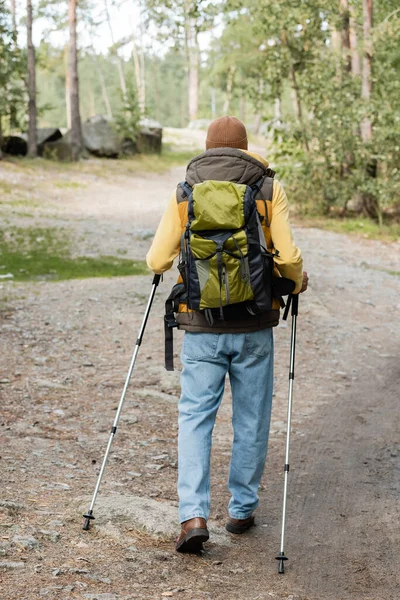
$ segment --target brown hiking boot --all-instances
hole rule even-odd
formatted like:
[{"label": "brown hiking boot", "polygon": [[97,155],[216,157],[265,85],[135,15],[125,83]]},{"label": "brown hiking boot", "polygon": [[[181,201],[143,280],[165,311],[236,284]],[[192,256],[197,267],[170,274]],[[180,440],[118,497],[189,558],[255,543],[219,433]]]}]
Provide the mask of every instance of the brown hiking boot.
[{"label": "brown hiking boot", "polygon": [[240,534],[245,532],[253,526],[255,525],[255,520],[253,514],[251,516],[245,519],[235,519],[229,516],[226,526],[226,530],[232,533],[236,534]]},{"label": "brown hiking boot", "polygon": [[209,539],[209,533],[207,529],[207,524],[205,519],[200,517],[196,517],[182,523],[180,536],[176,539],[176,551],[183,553],[199,553],[203,548],[203,543]]}]

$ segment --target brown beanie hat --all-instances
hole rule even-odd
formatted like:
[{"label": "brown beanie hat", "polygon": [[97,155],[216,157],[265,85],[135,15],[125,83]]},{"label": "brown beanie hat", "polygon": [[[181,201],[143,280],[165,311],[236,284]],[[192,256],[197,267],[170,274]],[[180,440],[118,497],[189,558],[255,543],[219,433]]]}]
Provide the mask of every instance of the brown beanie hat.
[{"label": "brown beanie hat", "polygon": [[248,149],[247,133],[244,124],[238,119],[232,116],[223,116],[211,122],[208,128],[206,142],[206,149],[226,147],[236,148],[246,150]]}]

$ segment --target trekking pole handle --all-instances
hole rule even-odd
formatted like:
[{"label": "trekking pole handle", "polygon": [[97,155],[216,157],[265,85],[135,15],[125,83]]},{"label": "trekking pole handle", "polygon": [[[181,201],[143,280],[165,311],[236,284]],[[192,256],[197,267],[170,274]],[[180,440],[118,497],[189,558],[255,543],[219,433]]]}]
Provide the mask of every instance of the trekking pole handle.
[{"label": "trekking pole handle", "polygon": [[162,274],[154,274],[154,276],[153,280],[152,285],[158,286],[162,278]]},{"label": "trekking pole handle", "polygon": [[292,313],[291,311],[292,316],[298,316],[299,295],[300,294],[293,294],[292,297],[292,305],[291,303]]}]

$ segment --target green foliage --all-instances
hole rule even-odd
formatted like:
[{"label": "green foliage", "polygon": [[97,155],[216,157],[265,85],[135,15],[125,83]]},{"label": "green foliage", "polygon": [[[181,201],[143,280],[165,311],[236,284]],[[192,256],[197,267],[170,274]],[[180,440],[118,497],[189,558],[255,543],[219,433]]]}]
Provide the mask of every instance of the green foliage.
[{"label": "green foliage", "polygon": [[122,137],[130,140],[135,141],[137,137],[141,115],[138,101],[136,91],[131,84],[127,88],[126,96],[123,100],[123,108],[115,117],[116,126],[118,131]]},{"label": "green foliage", "polygon": [[135,261],[118,257],[107,256],[93,257],[80,256],[76,257],[71,256],[67,231],[62,229],[30,228],[8,228],[7,231],[0,231],[0,250],[2,265],[0,269],[0,274],[12,273],[14,281],[77,279],[91,277],[105,277],[138,275],[147,273],[147,269],[144,261]]},{"label": "green foliage", "polygon": [[[280,175],[288,186],[290,195],[305,212],[345,212],[350,204],[359,203],[362,209],[377,218],[382,225],[383,211],[400,212],[400,149],[398,138],[400,119],[400,54],[398,42],[400,31],[400,13],[393,12],[399,6],[397,1],[380,3],[374,16],[378,24],[373,31],[373,70],[371,99],[368,103],[361,97],[361,77],[348,72],[346,66],[347,52],[333,44],[334,34],[339,41],[345,21],[339,11],[339,4],[309,1],[300,3],[290,0],[284,3],[268,0],[262,3],[255,0],[230,1],[231,17],[226,29],[231,41],[225,59],[237,63],[255,83],[251,89],[256,90],[260,77],[264,83],[262,93],[265,100],[282,99],[289,87],[293,102],[286,102],[279,117],[272,118],[270,109],[264,110],[265,117],[270,120],[270,140],[272,144],[272,158]],[[362,59],[363,41],[363,24],[362,2],[355,1],[352,5],[354,11],[359,55]],[[373,140],[367,144],[361,138],[360,125],[366,117],[372,121]],[[248,21],[247,35],[254,39],[253,51],[247,59],[242,31],[243,19]],[[235,56],[235,43],[240,50],[240,54]],[[254,74],[250,64],[255,65],[258,73]]]},{"label": "green foliage", "polygon": [[[1,121],[0,126],[0,136],[2,131],[7,132],[17,127],[23,122],[26,102],[26,93],[24,79],[26,71],[26,58],[24,54],[16,45],[12,32],[10,14],[6,7],[5,0],[0,0],[0,117]],[[7,120],[3,121],[4,116]]]}]

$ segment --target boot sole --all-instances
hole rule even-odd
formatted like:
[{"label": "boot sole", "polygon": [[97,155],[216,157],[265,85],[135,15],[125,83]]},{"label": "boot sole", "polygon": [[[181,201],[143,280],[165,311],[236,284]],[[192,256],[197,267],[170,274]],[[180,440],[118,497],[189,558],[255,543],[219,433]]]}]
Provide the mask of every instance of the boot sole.
[{"label": "boot sole", "polygon": [[207,529],[197,528],[189,531],[181,541],[177,543],[176,547],[176,551],[182,553],[199,553],[203,548],[203,543],[209,539],[209,534]]},{"label": "boot sole", "polygon": [[228,520],[225,527],[228,532],[235,534],[240,534],[244,533],[254,526],[255,526],[255,524],[254,520],[249,523],[245,525],[241,525],[241,526],[231,524]]}]

